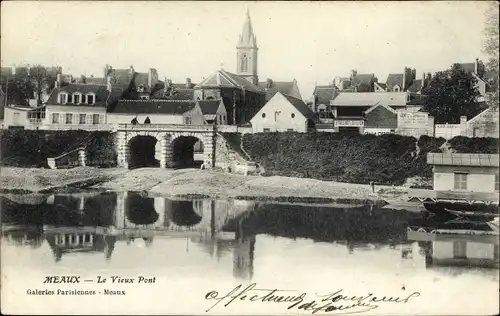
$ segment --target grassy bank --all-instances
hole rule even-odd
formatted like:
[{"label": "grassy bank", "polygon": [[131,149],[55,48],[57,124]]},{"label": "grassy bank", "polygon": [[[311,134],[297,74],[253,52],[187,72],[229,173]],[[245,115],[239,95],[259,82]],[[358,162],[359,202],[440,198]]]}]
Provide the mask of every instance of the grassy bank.
[{"label": "grassy bank", "polygon": [[87,165],[92,166],[111,167],[116,165],[116,159],[117,155],[114,144],[114,136],[111,132],[101,131],[92,132],[80,130],[68,131],[51,131],[33,130],[9,129],[0,131],[0,162],[2,166],[23,167],[47,167],[47,158],[56,157],[66,152],[82,146],[86,147],[87,159]]},{"label": "grassy bank", "polygon": [[[390,134],[378,136],[370,135],[348,135],[325,133],[260,133],[242,135],[243,147],[253,160],[261,164],[266,169],[266,175],[275,175],[317,179],[353,183],[367,184],[372,181],[376,183],[390,185],[401,185],[411,178],[418,177],[429,180],[432,176],[432,167],[426,163],[427,152],[441,152],[440,147],[445,143],[445,139],[423,136],[418,139],[412,137]],[[498,140],[491,138],[475,138],[457,137],[449,141],[451,149],[460,152],[489,153],[498,152]]]}]

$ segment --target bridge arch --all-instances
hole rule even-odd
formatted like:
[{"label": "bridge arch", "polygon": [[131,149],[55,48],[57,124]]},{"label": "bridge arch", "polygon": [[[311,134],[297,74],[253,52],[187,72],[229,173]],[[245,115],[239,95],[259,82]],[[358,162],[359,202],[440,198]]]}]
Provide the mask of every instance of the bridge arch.
[{"label": "bridge arch", "polygon": [[[196,159],[199,164],[203,163],[208,168],[213,167],[215,162],[215,131],[212,126],[198,125],[134,125],[122,124],[117,127],[116,141],[118,166],[127,168],[144,165],[158,165],[162,168],[181,166],[184,164],[191,165]],[[136,162],[145,162],[137,157],[141,151],[146,152],[149,160],[154,163],[145,164]],[[148,139],[149,143],[145,143],[137,142],[141,145],[136,145],[134,138],[142,140]],[[152,152],[153,141],[154,143],[154,160]]]},{"label": "bridge arch", "polygon": [[205,157],[205,149],[206,145],[211,140],[207,140],[204,136],[194,133],[182,133],[173,135],[170,143],[172,156],[171,165],[173,167],[189,167],[198,166],[204,163],[204,162],[210,158]]}]

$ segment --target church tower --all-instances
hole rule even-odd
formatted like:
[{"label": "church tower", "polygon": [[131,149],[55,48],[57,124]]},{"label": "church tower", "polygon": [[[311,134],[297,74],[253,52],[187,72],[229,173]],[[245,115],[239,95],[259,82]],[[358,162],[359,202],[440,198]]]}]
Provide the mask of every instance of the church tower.
[{"label": "church tower", "polygon": [[247,8],[246,18],[243,26],[243,30],[239,38],[239,41],[237,47],[237,74],[251,82],[255,85],[258,85],[258,76],[257,72],[258,52],[256,37],[253,32],[250,16],[249,10]]}]

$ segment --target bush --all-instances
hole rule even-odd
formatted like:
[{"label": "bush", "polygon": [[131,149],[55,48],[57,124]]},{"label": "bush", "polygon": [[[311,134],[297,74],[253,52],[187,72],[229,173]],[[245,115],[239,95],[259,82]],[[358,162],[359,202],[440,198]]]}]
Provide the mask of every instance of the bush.
[{"label": "bush", "polygon": [[10,129],[0,131],[0,163],[5,166],[28,167],[42,167],[46,166],[47,158],[57,157],[65,152],[78,148],[80,146],[86,146],[87,158],[88,165],[103,166],[110,166],[115,165],[117,156],[114,144],[114,135],[110,132],[90,132],[81,130],[67,131],[53,131]]},{"label": "bush", "polygon": [[459,153],[481,153],[494,154],[499,152],[499,142],[498,138],[470,138],[462,136],[456,136],[448,141],[452,149]]},{"label": "bush", "polygon": [[446,141],[442,138],[422,137],[418,140],[413,137],[389,134],[379,136],[369,135],[348,135],[325,133],[259,133],[257,134],[245,134],[242,139],[244,148],[253,159],[264,166],[267,175],[277,175],[314,178],[318,179],[367,184],[372,181],[381,184],[388,184],[401,185],[410,177],[417,176],[428,177],[432,176],[432,168],[426,162],[426,154],[431,151],[439,151],[439,147]]}]

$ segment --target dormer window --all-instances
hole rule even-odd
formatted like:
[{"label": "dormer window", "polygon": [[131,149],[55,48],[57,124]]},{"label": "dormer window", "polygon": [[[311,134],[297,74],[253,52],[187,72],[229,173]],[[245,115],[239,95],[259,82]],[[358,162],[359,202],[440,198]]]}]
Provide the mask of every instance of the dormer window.
[{"label": "dormer window", "polygon": [[86,95],[87,99],[87,104],[91,105],[95,103],[95,95],[93,94],[88,94]]},{"label": "dormer window", "polygon": [[144,92],[145,87],[144,86],[143,84],[140,84],[137,89],[138,92]]},{"label": "dormer window", "polygon": [[76,104],[80,104],[81,102],[81,94],[79,93],[74,93],[73,96],[73,103]]},{"label": "dormer window", "polygon": [[58,96],[58,103],[62,104],[66,104],[68,100],[68,94],[66,93],[60,93]]}]

